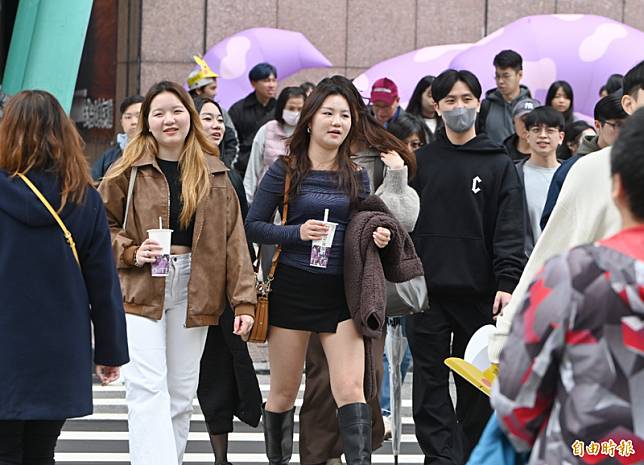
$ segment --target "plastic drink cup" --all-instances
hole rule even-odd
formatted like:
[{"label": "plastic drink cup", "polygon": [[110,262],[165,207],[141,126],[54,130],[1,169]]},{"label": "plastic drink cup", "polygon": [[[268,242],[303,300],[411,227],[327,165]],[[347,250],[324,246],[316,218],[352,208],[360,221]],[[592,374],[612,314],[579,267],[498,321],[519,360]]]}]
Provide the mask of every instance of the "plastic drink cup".
[{"label": "plastic drink cup", "polygon": [[337,224],[335,223],[326,221],[325,224],[328,228],[328,235],[323,239],[312,241],[312,248],[311,252],[310,265],[319,268],[326,268],[328,265],[329,254],[332,246]]},{"label": "plastic drink cup", "polygon": [[162,254],[156,257],[156,260],[151,265],[151,275],[154,277],[166,277],[169,273],[170,259],[171,241],[172,229],[151,229],[147,231],[149,239],[156,241],[162,248]]}]

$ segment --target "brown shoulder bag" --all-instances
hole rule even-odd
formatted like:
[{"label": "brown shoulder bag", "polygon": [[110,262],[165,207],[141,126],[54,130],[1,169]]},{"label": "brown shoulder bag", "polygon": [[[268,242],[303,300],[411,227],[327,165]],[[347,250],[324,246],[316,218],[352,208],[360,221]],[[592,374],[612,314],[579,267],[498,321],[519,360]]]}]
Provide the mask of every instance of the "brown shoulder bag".
[{"label": "brown shoulder bag", "polygon": [[[262,343],[266,342],[269,324],[269,296],[276,269],[281,251],[281,245],[277,246],[272,258],[271,268],[267,277],[260,277],[261,269],[262,246],[260,245],[254,267],[257,297],[257,303],[255,311],[255,321],[248,338],[248,342],[257,343]],[[287,172],[285,176],[283,212],[281,224],[286,225],[288,209],[288,202],[291,179],[290,173],[287,167]]]}]

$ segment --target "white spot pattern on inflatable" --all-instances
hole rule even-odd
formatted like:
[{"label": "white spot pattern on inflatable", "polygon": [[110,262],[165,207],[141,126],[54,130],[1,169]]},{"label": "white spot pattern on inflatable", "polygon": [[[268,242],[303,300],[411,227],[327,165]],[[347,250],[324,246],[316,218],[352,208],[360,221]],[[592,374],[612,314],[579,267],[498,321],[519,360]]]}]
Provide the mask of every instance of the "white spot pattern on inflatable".
[{"label": "white spot pattern on inflatable", "polygon": [[233,79],[242,76],[247,70],[246,56],[251,46],[251,42],[248,38],[241,36],[236,36],[231,38],[226,45],[226,55],[222,58],[220,66],[220,74],[223,79]]},{"label": "white spot pattern on inflatable", "polygon": [[596,61],[602,57],[606,52],[611,43],[618,39],[624,38],[628,35],[628,31],[624,25],[613,23],[600,24],[593,34],[587,37],[580,43],[579,50],[579,56],[582,61],[587,62],[591,62]]}]

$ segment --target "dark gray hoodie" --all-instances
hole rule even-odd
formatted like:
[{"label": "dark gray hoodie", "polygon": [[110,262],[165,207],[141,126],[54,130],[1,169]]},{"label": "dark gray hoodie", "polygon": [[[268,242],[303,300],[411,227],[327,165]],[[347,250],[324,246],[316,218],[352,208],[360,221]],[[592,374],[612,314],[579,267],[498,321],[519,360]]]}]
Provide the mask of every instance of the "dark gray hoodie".
[{"label": "dark gray hoodie", "polygon": [[515,132],[512,117],[512,111],[515,105],[520,101],[527,98],[532,98],[529,89],[525,86],[521,85],[519,95],[510,102],[507,102],[497,88],[487,91],[485,100],[482,102],[479,117],[477,132],[485,132],[490,139],[498,145],[502,145],[507,138]]}]

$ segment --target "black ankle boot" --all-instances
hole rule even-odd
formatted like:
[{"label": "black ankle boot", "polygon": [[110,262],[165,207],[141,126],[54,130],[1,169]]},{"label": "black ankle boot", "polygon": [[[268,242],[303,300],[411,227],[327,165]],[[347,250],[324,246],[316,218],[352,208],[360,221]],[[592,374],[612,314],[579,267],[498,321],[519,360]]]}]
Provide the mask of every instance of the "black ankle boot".
[{"label": "black ankle boot", "polygon": [[338,409],[338,420],[339,428],[343,442],[346,464],[349,465],[371,465],[372,439],[372,419],[371,410],[368,404],[364,403],[354,403],[345,405]]},{"label": "black ankle boot", "polygon": [[287,465],[290,461],[292,454],[293,447],[294,417],[295,408],[283,413],[276,413],[265,410],[264,405],[262,409],[266,454],[269,461],[269,465]]}]

